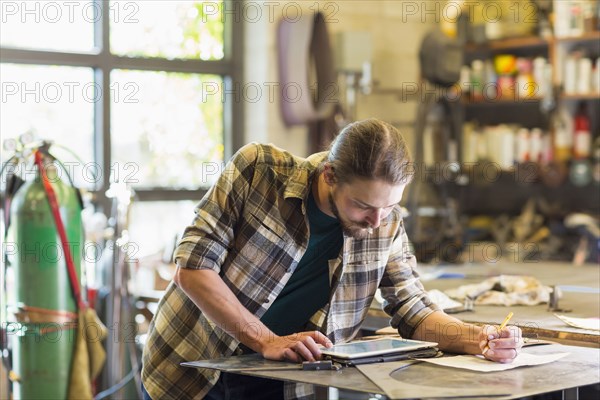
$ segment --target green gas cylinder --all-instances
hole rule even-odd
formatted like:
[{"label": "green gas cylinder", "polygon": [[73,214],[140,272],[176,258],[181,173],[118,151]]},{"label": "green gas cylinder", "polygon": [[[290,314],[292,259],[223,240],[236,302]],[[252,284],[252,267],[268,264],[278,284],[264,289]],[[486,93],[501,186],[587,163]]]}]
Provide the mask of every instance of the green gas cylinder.
[{"label": "green gas cylinder", "polygon": [[[14,292],[9,300],[18,328],[13,336],[13,369],[18,379],[14,386],[14,399],[66,399],[71,363],[75,342],[76,304],[73,297],[63,250],[43,185],[38,173],[37,179],[27,182],[16,192],[11,205],[11,221],[7,241],[14,244],[16,251],[7,254],[9,263],[14,272]],[[81,208],[75,189],[61,180],[52,166],[48,164],[47,173],[57,198],[78,276],[80,278],[83,238]]]}]

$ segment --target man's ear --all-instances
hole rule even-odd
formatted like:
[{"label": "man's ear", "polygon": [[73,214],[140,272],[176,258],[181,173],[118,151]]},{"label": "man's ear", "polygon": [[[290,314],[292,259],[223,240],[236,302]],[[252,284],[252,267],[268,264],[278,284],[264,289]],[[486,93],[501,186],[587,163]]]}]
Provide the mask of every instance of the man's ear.
[{"label": "man's ear", "polygon": [[329,186],[333,186],[336,182],[336,179],[333,165],[328,162],[324,164],[323,175],[325,183],[329,185]]}]

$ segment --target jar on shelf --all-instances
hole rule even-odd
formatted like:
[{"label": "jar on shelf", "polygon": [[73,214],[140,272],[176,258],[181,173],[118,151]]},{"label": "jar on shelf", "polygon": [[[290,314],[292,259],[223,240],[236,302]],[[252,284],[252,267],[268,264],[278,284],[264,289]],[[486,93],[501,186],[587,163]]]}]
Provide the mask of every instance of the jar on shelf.
[{"label": "jar on shelf", "polygon": [[496,99],[498,95],[497,90],[497,76],[495,72],[494,66],[490,60],[486,60],[484,64],[483,81],[483,90],[482,94],[485,99]]},{"label": "jar on shelf", "polygon": [[563,88],[564,92],[568,94],[572,94],[576,93],[578,87],[577,82],[577,67],[579,58],[578,54],[571,53],[565,58],[563,71]]},{"label": "jar on shelf", "polygon": [[516,81],[516,93],[518,98],[529,98],[535,95],[537,91],[535,81],[532,73],[533,71],[532,60],[525,58],[518,58],[516,63],[517,67],[518,73]]},{"label": "jar on shelf", "polygon": [[497,76],[497,85],[496,83],[498,97],[505,99],[515,99],[515,79],[514,75],[517,69],[517,59],[514,55],[506,54],[499,54],[494,57],[494,65]]},{"label": "jar on shelf", "polygon": [[531,129],[530,137],[529,152],[530,161],[538,163],[542,160],[542,150],[543,144],[542,140],[543,138],[543,134],[542,130],[538,128]]},{"label": "jar on shelf", "polygon": [[587,109],[587,104],[584,102],[580,102],[577,112],[574,119],[574,126],[573,155],[575,159],[585,159],[590,157],[591,151],[592,137],[591,139],[590,121]]},{"label": "jar on shelf", "polygon": [[583,57],[578,60],[577,69],[577,93],[582,94],[587,94],[592,92],[592,60],[589,58]]},{"label": "jar on shelf", "polygon": [[530,160],[529,153],[529,149],[530,133],[527,128],[520,128],[517,133],[515,144],[515,150],[516,162],[520,164],[524,163]]},{"label": "jar on shelf", "polygon": [[564,105],[560,105],[553,114],[551,118],[551,126],[554,148],[554,159],[559,162],[565,162],[570,160],[572,156],[573,138],[573,119],[569,112]]},{"label": "jar on shelf", "polygon": [[484,73],[484,62],[481,60],[473,60],[471,67],[471,72],[470,76],[471,80],[471,95],[474,100],[478,100],[482,99],[483,95]]},{"label": "jar on shelf", "polygon": [[592,174],[593,180],[596,185],[600,185],[600,137],[599,137],[594,141],[593,154],[593,167]]},{"label": "jar on shelf", "polygon": [[[595,66],[592,73],[592,92],[598,94],[600,94],[600,57],[598,57],[595,62]],[[599,8],[600,10],[600,5]]]},{"label": "jar on shelf", "polygon": [[551,87],[551,82],[547,82],[546,67],[547,69],[548,64],[546,59],[542,57],[536,57],[533,61],[533,76],[536,88],[535,95],[539,97],[543,97],[547,94]]}]

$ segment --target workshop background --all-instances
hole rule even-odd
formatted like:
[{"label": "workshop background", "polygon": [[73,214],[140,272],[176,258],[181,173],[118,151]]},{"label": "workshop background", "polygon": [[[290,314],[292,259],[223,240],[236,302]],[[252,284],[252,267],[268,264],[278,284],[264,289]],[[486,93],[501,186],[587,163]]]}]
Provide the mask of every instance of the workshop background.
[{"label": "workshop background", "polygon": [[[600,1],[551,0],[471,1],[2,1],[0,34],[1,128],[2,137],[2,237],[0,398],[139,398],[140,357],[147,328],[162,292],[175,272],[170,256],[184,228],[192,220],[194,206],[215,180],[224,164],[242,145],[253,141],[275,144],[300,156],[323,150],[337,131],[351,121],[374,117],[393,123],[406,136],[415,157],[416,177],[401,204],[409,211],[405,221],[425,282],[433,273],[438,279],[446,266],[464,278],[463,266],[495,280],[501,273],[522,274],[517,282],[485,281],[476,289],[506,294],[485,298],[508,305],[523,286],[533,289],[519,297],[522,305],[559,302],[560,294],[554,283],[532,278],[534,268],[561,268],[573,277],[597,270],[600,262]],[[448,279],[442,289],[466,308],[475,296]],[[376,302],[363,334],[371,334],[387,325]],[[598,310],[579,310],[578,317],[598,317]],[[585,282],[597,297],[598,281]],[[483,268],[497,266],[495,279]]]}]

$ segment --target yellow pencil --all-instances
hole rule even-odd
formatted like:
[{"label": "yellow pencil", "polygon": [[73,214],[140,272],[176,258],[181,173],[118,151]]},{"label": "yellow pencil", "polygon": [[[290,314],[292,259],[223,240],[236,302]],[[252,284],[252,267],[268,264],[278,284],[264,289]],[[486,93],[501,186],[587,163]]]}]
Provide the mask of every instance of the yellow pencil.
[{"label": "yellow pencil", "polygon": [[513,312],[509,312],[509,313],[501,324],[499,330],[500,328],[500,331],[505,328],[508,323],[513,316],[514,315]]},{"label": "yellow pencil", "polygon": [[[509,313],[503,321],[499,327],[499,331],[502,331],[506,326],[510,320],[513,316],[514,315],[513,312],[509,312]],[[482,353],[484,356],[489,349],[489,346],[486,346],[486,347],[482,352]]]}]

